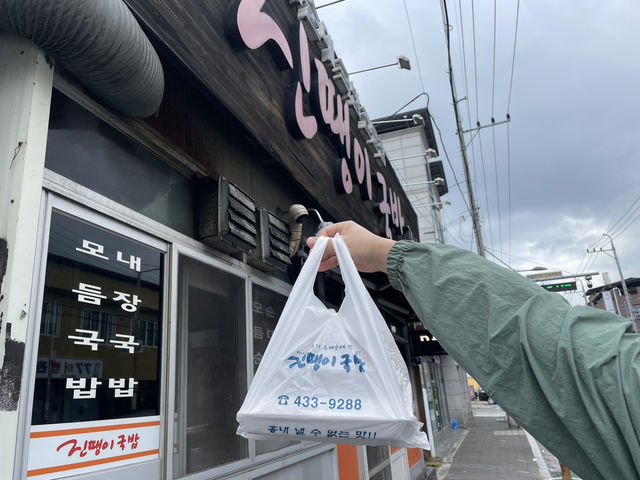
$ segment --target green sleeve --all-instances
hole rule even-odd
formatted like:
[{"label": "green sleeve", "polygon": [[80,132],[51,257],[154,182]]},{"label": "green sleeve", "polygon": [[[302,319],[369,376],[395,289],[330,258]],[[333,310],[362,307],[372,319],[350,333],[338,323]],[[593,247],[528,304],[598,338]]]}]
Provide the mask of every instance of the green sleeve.
[{"label": "green sleeve", "polygon": [[395,244],[388,256],[387,270],[392,287],[402,291],[424,324],[459,364],[483,386],[492,397],[529,432],[584,479],[621,480],[640,480],[640,335],[632,332],[630,322],[621,317],[590,307],[572,307],[558,294],[545,291],[533,282],[512,271],[507,270],[470,252],[446,245],[432,245],[402,241]]}]

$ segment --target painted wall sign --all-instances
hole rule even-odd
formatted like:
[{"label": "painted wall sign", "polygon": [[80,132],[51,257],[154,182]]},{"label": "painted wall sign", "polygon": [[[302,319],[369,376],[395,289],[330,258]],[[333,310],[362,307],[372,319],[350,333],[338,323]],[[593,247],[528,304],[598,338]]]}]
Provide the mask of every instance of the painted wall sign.
[{"label": "painted wall sign", "polygon": [[228,4],[224,20],[225,35],[231,46],[237,50],[267,48],[279,69],[291,71],[290,81],[286,88],[284,110],[285,122],[290,133],[296,139],[313,139],[319,130],[333,137],[338,155],[333,164],[333,182],[337,193],[349,195],[354,192],[354,186],[358,185],[363,200],[372,202],[374,210],[380,217],[379,234],[393,238],[393,231],[404,235],[405,223],[398,195],[389,187],[383,172],[373,172],[367,148],[357,136],[353,135],[350,126],[350,104],[339,92],[321,60],[311,55],[308,38],[302,22],[293,23],[286,35],[273,18],[263,11],[266,0],[233,0]]},{"label": "painted wall sign", "polygon": [[38,478],[58,478],[144,460],[158,455],[159,437],[162,300],[164,254],[143,244],[54,211],[51,219],[33,404],[29,451],[29,475]]},{"label": "painted wall sign", "polygon": [[30,444],[27,477],[42,480],[65,477],[133,463],[159,457],[160,420],[158,416],[147,416],[120,420],[95,421],[33,426],[30,435]]}]

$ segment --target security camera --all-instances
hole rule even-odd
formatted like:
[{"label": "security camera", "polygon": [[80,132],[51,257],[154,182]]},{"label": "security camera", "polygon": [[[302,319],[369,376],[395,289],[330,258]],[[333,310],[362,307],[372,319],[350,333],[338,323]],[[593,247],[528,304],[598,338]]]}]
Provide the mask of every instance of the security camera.
[{"label": "security camera", "polygon": [[444,178],[438,177],[433,180],[434,184],[434,185],[439,186],[444,186],[445,184]]}]

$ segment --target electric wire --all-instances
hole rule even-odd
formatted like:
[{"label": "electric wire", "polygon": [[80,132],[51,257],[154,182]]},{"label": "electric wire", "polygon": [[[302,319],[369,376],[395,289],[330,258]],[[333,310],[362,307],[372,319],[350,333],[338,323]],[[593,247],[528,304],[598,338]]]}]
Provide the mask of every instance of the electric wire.
[{"label": "electric wire", "polygon": [[640,218],[640,214],[639,214],[631,221],[621,230],[614,236],[613,237],[614,239],[617,238],[623,233],[634,223]]},{"label": "electric wire", "polygon": [[[476,30],[475,13],[474,0],[471,1],[472,19],[473,51],[474,61],[474,76],[475,96],[476,118],[476,125],[480,127],[479,116],[479,105],[478,82],[477,53]],[[484,187],[486,211],[487,211],[487,219],[489,234],[490,245],[493,246],[493,235],[488,196],[488,189],[486,179],[486,173],[483,150],[481,131],[479,129],[477,137],[479,145],[481,163],[481,167]]]},{"label": "electric wire", "polygon": [[[458,131],[458,135],[461,135],[460,128],[461,122],[457,105],[455,105],[456,99],[451,52],[450,31],[450,24],[446,0],[442,0],[441,5],[441,9],[443,9],[444,16],[447,28],[445,29],[446,35],[447,54],[449,71],[449,82],[452,98],[454,102],[454,114]],[[465,171],[467,176],[468,188],[471,188],[471,180],[469,175],[464,142],[464,138],[463,136],[459,138],[461,145],[461,154],[462,152]],[[476,222],[477,218],[477,212],[470,210],[470,212],[474,221],[474,228],[476,225],[479,231],[482,227]],[[472,197],[472,191],[469,191],[470,200]],[[474,231],[475,234],[480,233]]]},{"label": "electric wire", "polygon": [[447,151],[444,142],[441,131],[434,117],[433,117],[429,111],[429,115],[438,133],[445,157],[450,168],[453,174],[456,185],[465,204],[467,210],[472,216],[473,214],[460,185],[461,183],[458,179],[455,171],[451,162]]},{"label": "electric wire", "polygon": [[497,15],[497,0],[494,0],[493,26],[493,64],[492,87],[492,101],[491,116],[492,124],[494,121],[494,112],[495,90],[495,80],[496,58],[496,41],[497,37],[496,33]]},{"label": "electric wire", "polygon": [[423,93],[426,89],[425,88],[422,74],[418,55],[410,18],[407,7],[406,0],[403,0],[403,3],[410,34],[412,44],[418,70],[421,86]]},{"label": "electric wire", "polygon": [[512,59],[512,63],[509,90],[507,108],[507,116],[509,116],[511,98],[513,81],[516,51],[517,37],[518,32],[519,16],[520,0],[518,0],[516,10],[515,32],[514,37],[514,43]]},{"label": "electric wire", "polygon": [[511,259],[512,234],[511,197],[511,175],[510,136],[510,125],[511,124],[507,123],[507,174],[508,196],[508,259],[509,263]]},{"label": "electric wire", "polygon": [[613,232],[621,221],[640,199],[639,195],[634,201],[621,216],[610,229],[609,232]]},{"label": "electric wire", "polygon": [[472,17],[473,46],[474,58],[474,72],[475,94],[476,118],[476,123],[478,127],[480,126],[479,117],[479,106],[478,83],[477,55],[476,40],[475,17],[474,0],[471,1]]},{"label": "electric wire", "polygon": [[493,153],[494,160],[495,182],[496,195],[497,209],[498,221],[499,243],[501,249],[502,247],[502,233],[500,199],[500,195],[499,180],[497,160],[496,144],[495,135],[495,128],[491,128],[492,133]]},{"label": "electric wire", "polygon": [[[462,9],[461,0],[458,0],[458,6],[460,21],[460,32],[459,39],[461,40],[462,48],[462,61],[464,77],[464,82],[466,102],[467,119],[468,129],[471,130],[471,114],[469,97],[468,76],[466,54],[466,50]],[[473,186],[477,185],[477,162],[475,154],[475,149],[472,136],[470,141],[473,172]]]}]

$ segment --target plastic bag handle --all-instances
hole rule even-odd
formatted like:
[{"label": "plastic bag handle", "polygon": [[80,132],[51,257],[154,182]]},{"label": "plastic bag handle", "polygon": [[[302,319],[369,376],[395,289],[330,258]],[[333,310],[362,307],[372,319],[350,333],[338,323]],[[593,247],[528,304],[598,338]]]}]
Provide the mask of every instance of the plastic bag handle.
[{"label": "plastic bag handle", "polygon": [[366,288],[354,263],[348,248],[340,235],[336,234],[332,239],[332,243],[337,256],[342,278],[345,286],[345,298],[343,302],[349,298],[353,303],[360,304],[365,301],[367,305],[359,305],[363,308],[368,308],[373,307],[377,309]]},{"label": "plastic bag handle", "polygon": [[329,239],[328,237],[318,237],[317,241],[304,264],[289,295],[291,297],[300,296],[305,298],[313,292],[313,287],[324,252]]}]

